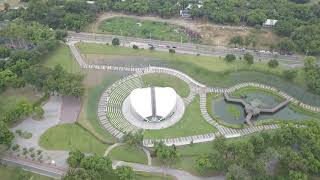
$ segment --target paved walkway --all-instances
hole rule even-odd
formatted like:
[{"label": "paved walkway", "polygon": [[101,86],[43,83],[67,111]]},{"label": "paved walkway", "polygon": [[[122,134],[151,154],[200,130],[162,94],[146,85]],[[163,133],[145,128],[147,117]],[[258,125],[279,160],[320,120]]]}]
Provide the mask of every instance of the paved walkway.
[{"label": "paved walkway", "polygon": [[140,171],[152,173],[164,174],[172,176],[179,180],[223,180],[226,178],[223,176],[203,177],[198,177],[191,174],[185,171],[181,170],[156,166],[150,166],[141,164],[125,162],[121,161],[113,161],[113,167],[115,168],[118,166],[128,166],[132,167],[135,171]]}]

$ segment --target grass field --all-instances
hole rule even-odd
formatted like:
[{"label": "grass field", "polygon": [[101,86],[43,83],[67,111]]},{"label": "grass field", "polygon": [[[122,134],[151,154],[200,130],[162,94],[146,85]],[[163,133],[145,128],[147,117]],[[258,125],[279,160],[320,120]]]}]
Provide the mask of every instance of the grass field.
[{"label": "grass field", "polygon": [[101,72],[87,71],[87,75],[85,79],[86,92],[82,99],[83,104],[80,115],[78,121],[82,126],[89,130],[102,140],[109,142],[114,142],[117,140],[103,128],[100,126],[97,115],[97,110],[99,99],[105,89],[114,82],[125,75],[121,73],[111,72]]},{"label": "grass field", "polygon": [[49,67],[53,67],[56,65],[60,65],[68,72],[74,73],[78,73],[80,71],[80,67],[79,66],[74,59],[69,49],[66,45],[62,45],[62,43],[57,49],[52,52],[49,53],[45,59],[45,61],[43,62],[45,66]]},{"label": "grass field", "polygon": [[55,179],[44,176],[29,172],[23,170],[19,168],[11,167],[7,166],[7,167],[0,165],[0,179],[3,180],[53,180]]},{"label": "grass field", "polygon": [[224,58],[203,56],[197,56],[180,54],[170,55],[169,53],[163,52],[144,50],[136,50],[129,48],[116,47],[98,44],[80,43],[78,45],[82,54],[94,54],[117,55],[128,56],[129,59],[131,56],[147,58],[146,57],[164,60],[169,67],[179,70],[185,73],[202,83],[210,86],[227,87],[233,86],[242,82],[257,82],[272,86],[284,91],[287,93],[308,104],[320,106],[320,95],[315,95],[308,90],[304,77],[303,69],[298,69],[298,76],[291,82],[282,78],[283,67],[273,68],[269,68],[265,63],[256,63],[250,66],[249,66],[241,60],[237,60],[232,63],[227,63],[222,59]]},{"label": "grass field", "polygon": [[[184,43],[189,41],[188,35],[184,27],[166,23],[167,22],[159,22],[147,20],[141,20],[133,18],[123,17],[113,17],[102,22],[99,27],[100,32],[108,32],[115,35],[119,35],[132,37],[136,37],[148,39],[150,38],[160,40],[167,40],[179,42],[182,40]],[[199,41],[199,39],[195,39],[194,41]]]},{"label": "grass field", "polygon": [[118,160],[137,163],[147,164],[147,157],[143,150],[139,148],[135,147],[131,147],[127,145],[121,145],[123,146],[119,146],[111,150],[111,152],[107,155],[113,160]]},{"label": "grass field", "polygon": [[22,101],[34,102],[41,98],[41,93],[38,92],[31,87],[30,86],[26,86],[26,87],[16,89],[12,88],[9,88],[4,92],[0,94],[0,116],[2,116],[11,109],[17,106],[16,105],[16,104]]},{"label": "grass field", "polygon": [[159,130],[146,130],[144,133],[144,137],[147,138],[154,139],[167,138],[171,138],[185,136],[189,136],[194,135],[211,133],[216,131],[216,129],[205,121],[201,115],[199,104],[199,99],[201,99],[197,96],[186,108],[182,119],[171,127]]},{"label": "grass field", "polygon": [[75,150],[79,150],[83,152],[90,153],[96,153],[102,155],[104,152],[108,147],[108,145],[102,143],[89,133],[78,125],[76,124],[65,124],[61,125],[58,125],[54,127],[51,128],[42,135],[39,142],[40,146],[46,149],[51,150],[69,150],[67,151]]},{"label": "grass field", "polygon": [[189,94],[190,90],[188,84],[180,79],[174,76],[172,76],[165,74],[161,74],[157,73],[155,74],[147,74],[142,76],[142,79],[145,85],[150,86],[170,87],[174,88],[178,94],[182,97],[187,97]]}]

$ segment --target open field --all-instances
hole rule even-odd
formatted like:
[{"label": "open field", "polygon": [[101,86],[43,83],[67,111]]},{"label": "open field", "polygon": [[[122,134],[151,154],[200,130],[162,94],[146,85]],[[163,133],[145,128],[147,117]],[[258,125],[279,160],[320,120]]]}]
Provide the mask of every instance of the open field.
[{"label": "open field", "polygon": [[188,84],[180,79],[176,77],[165,74],[161,74],[157,73],[159,74],[147,74],[142,76],[142,79],[145,85],[150,86],[170,87],[174,88],[178,94],[182,97],[187,97],[189,94],[190,90]]},{"label": "open field", "polygon": [[[150,38],[160,40],[181,42],[188,42],[190,38],[186,32],[186,30],[184,27],[164,22],[159,22],[147,20],[141,20],[133,18],[123,17],[115,17],[106,20],[102,22],[99,27],[99,32],[104,32],[116,35],[120,35],[125,36],[143,38],[148,39]],[[196,37],[194,41],[199,41]]]},{"label": "open field", "polygon": [[[256,48],[261,49],[269,49],[270,45],[278,43],[281,38],[276,35],[271,29],[266,29],[256,30],[255,28],[249,27],[236,26],[220,25],[207,21],[198,19],[194,20],[189,20],[178,18],[163,19],[159,17],[153,16],[143,16],[127,15],[119,13],[105,13],[98,17],[97,21],[89,25],[86,29],[87,32],[106,33],[111,33],[109,32],[102,32],[101,28],[104,27],[106,21],[111,20],[123,18],[128,19],[133,19],[132,22],[139,21],[148,21],[156,23],[165,23],[172,24],[177,26],[184,27],[198,33],[201,35],[201,43],[210,45],[219,46],[233,46],[229,44],[229,40],[234,36],[240,35],[244,37],[247,36],[255,37],[257,41]],[[124,31],[133,31],[133,26],[127,27],[122,23],[121,28],[123,35],[125,35]],[[115,34],[120,35],[121,33],[119,28]],[[149,34],[147,34],[145,38],[149,39]],[[180,41],[180,35],[178,37],[178,41]],[[136,23],[132,25],[137,26]]]},{"label": "open field", "polygon": [[64,124],[62,125],[58,125],[49,129],[41,136],[39,144],[42,147],[49,150],[69,150],[67,151],[75,150],[79,150],[83,152],[90,153],[96,153],[102,155],[104,152],[108,147],[108,145],[104,144],[78,125],[76,124]]},{"label": "open field", "polygon": [[9,166],[5,167],[1,165],[0,168],[0,179],[3,180],[53,180],[55,179],[44,176],[29,172],[25,171],[20,168],[10,167]]},{"label": "open field", "polygon": [[40,93],[35,90],[31,87],[30,86],[26,86],[26,87],[16,89],[12,88],[9,88],[4,92],[0,94],[0,116],[2,116],[11,109],[17,106],[16,105],[16,104],[22,101],[35,102],[41,98],[42,93]]},{"label": "open field", "polygon": [[147,164],[147,159],[146,155],[142,149],[135,147],[131,147],[127,145],[121,145],[123,146],[119,146],[111,150],[107,157],[109,157],[113,160],[118,160],[137,163]]},{"label": "open field", "polygon": [[[256,82],[261,83],[275,87],[295,97],[305,103],[313,105],[320,106],[320,96],[312,93],[308,91],[304,78],[304,73],[302,69],[298,69],[298,75],[292,82],[282,78],[283,67],[274,68],[270,68],[264,63],[256,63],[250,66],[249,66],[242,60],[237,60],[232,63],[228,63],[223,60],[223,58],[203,56],[198,56],[179,54],[172,55],[165,52],[158,52],[146,50],[136,50],[129,48],[116,47],[98,44],[80,43],[78,45],[82,54],[87,55],[85,54],[112,55],[118,55],[127,56],[129,60],[131,56],[144,58],[148,57],[152,58],[156,58],[164,61],[164,65],[182,71],[198,81],[209,86],[220,87],[230,87],[243,82]],[[91,63],[89,58],[87,63]],[[130,65],[128,61],[128,66]]]},{"label": "open field", "polygon": [[176,137],[187,136],[203,134],[212,133],[216,131],[216,129],[208,123],[203,118],[200,111],[199,104],[199,96],[198,96],[186,107],[185,112],[181,120],[172,126],[164,129],[158,130],[146,130],[144,133],[144,137],[147,138],[153,139],[168,138],[172,138]]}]

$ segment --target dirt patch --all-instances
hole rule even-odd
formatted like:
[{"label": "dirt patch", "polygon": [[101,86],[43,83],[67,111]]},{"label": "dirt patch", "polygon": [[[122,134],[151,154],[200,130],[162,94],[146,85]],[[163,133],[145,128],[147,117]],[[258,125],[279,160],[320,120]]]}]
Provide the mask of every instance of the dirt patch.
[{"label": "dirt patch", "polygon": [[65,95],[62,99],[61,113],[60,118],[60,124],[68,123],[72,123],[76,122],[80,112],[81,108],[81,103],[80,98],[76,97],[66,96]]},{"label": "dirt patch", "polygon": [[[182,26],[192,30],[201,34],[202,39],[202,43],[205,44],[217,46],[228,46],[230,38],[237,35],[246,36],[250,34],[250,32],[256,30],[250,27],[240,26],[221,25],[215,24],[206,20],[194,20],[179,18],[163,19],[159,17],[155,16],[143,16],[127,15],[119,13],[105,13],[98,17],[96,22],[87,27],[87,32],[99,32],[99,26],[104,20],[109,19],[115,17],[130,17],[142,20],[148,20],[161,22],[165,22]],[[267,48],[271,45],[269,44],[278,42],[278,37],[272,31],[268,29],[264,29],[261,33],[256,34],[258,41],[257,48]]]}]

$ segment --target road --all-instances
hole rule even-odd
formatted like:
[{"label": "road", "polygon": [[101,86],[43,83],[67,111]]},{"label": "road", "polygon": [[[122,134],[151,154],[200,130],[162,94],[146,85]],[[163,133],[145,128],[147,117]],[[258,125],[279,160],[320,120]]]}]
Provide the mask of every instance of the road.
[{"label": "road", "polygon": [[176,52],[188,54],[192,54],[197,55],[197,54],[209,56],[219,56],[223,57],[227,54],[234,54],[238,56],[241,56],[246,53],[250,53],[254,56],[257,61],[267,61],[271,59],[278,59],[281,63],[290,67],[296,67],[303,66],[303,56],[295,55],[277,55],[270,53],[258,53],[251,50],[243,50],[231,48],[228,48],[220,46],[210,46],[197,44],[187,43],[182,43],[167,41],[162,41],[158,40],[137,38],[103,34],[89,33],[82,32],[80,33],[69,31],[69,35],[68,39],[74,41],[90,42],[99,43],[107,43],[111,44],[112,39],[116,37],[120,39],[121,45],[128,46],[132,42],[140,43],[145,44],[152,44],[155,48],[155,50],[164,51],[168,51],[167,46],[176,47]]}]

